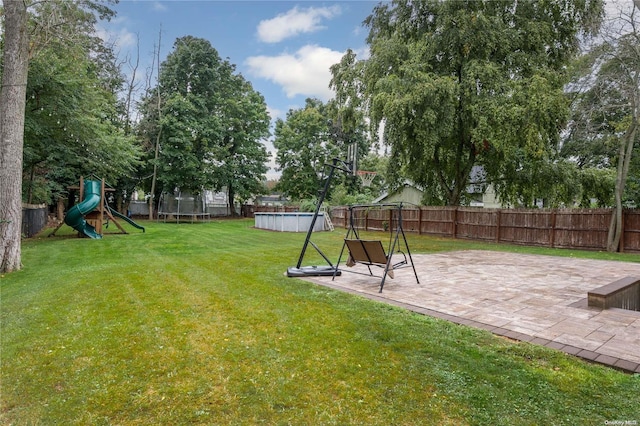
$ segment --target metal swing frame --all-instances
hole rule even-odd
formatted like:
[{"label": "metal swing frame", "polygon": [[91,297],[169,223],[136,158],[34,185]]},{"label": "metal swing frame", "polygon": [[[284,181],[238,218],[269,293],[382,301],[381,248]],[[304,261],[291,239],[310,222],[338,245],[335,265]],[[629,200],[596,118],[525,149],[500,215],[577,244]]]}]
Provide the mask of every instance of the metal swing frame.
[{"label": "metal swing frame", "polygon": [[[349,206],[349,227],[336,266],[337,271],[346,249],[348,253],[346,265],[352,266],[358,263],[366,265],[369,271],[369,275],[356,271],[343,271],[364,275],[381,277],[379,293],[382,292],[387,276],[394,278],[393,270],[411,266],[418,285],[419,280],[402,224],[402,213],[403,203],[393,203],[391,204],[365,204]],[[354,211],[373,207],[384,208],[392,208],[396,213],[396,226],[394,235],[389,244],[388,252],[385,252],[381,240],[362,240],[355,225]],[[371,266],[376,266],[384,269],[382,276],[374,275]],[[394,254],[402,254],[402,260],[394,263],[393,258]],[[406,252],[402,252],[402,243]],[[339,274],[334,273],[333,279]],[[393,224],[393,217],[389,226]]]}]

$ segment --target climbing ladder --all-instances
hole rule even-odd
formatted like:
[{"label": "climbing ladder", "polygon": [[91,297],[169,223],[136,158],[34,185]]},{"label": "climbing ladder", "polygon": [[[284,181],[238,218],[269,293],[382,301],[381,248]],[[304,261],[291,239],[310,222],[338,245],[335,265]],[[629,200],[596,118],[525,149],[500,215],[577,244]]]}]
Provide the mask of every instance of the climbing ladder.
[{"label": "climbing ladder", "polygon": [[326,208],[327,207],[322,207],[322,212],[324,213],[325,223],[326,228],[330,231],[334,231],[334,226],[331,220],[330,215]]}]

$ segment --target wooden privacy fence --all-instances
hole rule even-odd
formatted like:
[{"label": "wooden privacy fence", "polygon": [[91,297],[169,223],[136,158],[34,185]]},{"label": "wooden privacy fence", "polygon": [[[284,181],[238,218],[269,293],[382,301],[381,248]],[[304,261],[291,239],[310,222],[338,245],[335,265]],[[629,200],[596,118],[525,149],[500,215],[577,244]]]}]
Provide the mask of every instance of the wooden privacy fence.
[{"label": "wooden privacy fence", "polygon": [[[420,207],[412,206],[402,208],[403,227],[405,232],[465,239],[547,247],[595,250],[606,250],[608,230],[613,209],[488,209],[468,207]],[[380,231],[395,227],[389,210],[372,207],[356,214],[356,228],[362,230]],[[631,252],[640,252],[640,210],[625,210],[623,216],[624,231],[621,238],[620,251]],[[334,207],[331,212],[331,219],[335,227],[349,227],[349,207]]]}]

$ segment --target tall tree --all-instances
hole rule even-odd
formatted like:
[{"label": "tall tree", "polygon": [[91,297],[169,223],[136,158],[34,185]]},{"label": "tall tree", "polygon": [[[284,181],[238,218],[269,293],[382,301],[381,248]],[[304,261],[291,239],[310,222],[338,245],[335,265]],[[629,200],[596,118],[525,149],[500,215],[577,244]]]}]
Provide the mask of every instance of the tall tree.
[{"label": "tall tree", "polygon": [[621,15],[630,31],[622,34],[612,42],[608,42],[605,49],[609,52],[605,55],[606,61],[603,65],[600,74],[603,79],[608,79],[612,91],[618,91],[626,101],[618,106],[626,112],[624,118],[616,124],[619,137],[617,167],[615,186],[615,213],[612,218],[608,235],[607,247],[609,251],[617,251],[619,247],[623,225],[622,215],[623,199],[634,147],[640,137],[639,123],[640,117],[640,8],[631,7],[631,12],[626,15]]},{"label": "tall tree", "polygon": [[640,117],[640,9],[630,4],[617,3],[617,13],[611,15],[603,29],[599,44],[592,46],[589,52],[584,58],[585,70],[571,86],[575,93],[574,112],[568,139],[564,147],[565,155],[575,157],[582,163],[598,168],[615,167],[614,211],[610,225],[607,245],[609,251],[618,251],[622,230],[622,212],[624,205],[626,188],[632,162],[633,153],[640,137],[639,123]]},{"label": "tall tree", "polygon": [[276,120],[274,146],[277,150],[276,163],[282,173],[277,188],[294,199],[303,199],[315,196],[319,187],[318,177],[321,172],[325,163],[330,161],[332,157],[338,154],[338,149],[328,137],[327,121],[321,111],[322,102],[316,99],[307,99],[305,107],[301,109],[289,110],[285,120],[280,119]]},{"label": "tall tree", "polygon": [[[158,84],[156,88],[156,100],[155,100],[158,125],[156,131],[155,142],[153,146],[153,163],[152,161],[153,168],[149,202],[149,220],[153,219],[154,215],[154,199],[159,201],[159,197],[156,197],[156,189],[157,179],[158,163],[160,144],[160,140],[162,133],[162,96],[160,90],[160,85]],[[155,53],[157,61],[156,63],[158,67],[158,76],[160,73],[160,51],[162,38],[160,30],[159,35],[157,48]]]},{"label": "tall tree", "polygon": [[615,209],[611,217],[607,242],[607,251],[618,251],[623,228],[622,213],[625,190],[634,148],[640,138],[639,122],[640,116],[640,8],[632,5],[623,5],[628,7],[619,10],[618,14],[608,23],[603,34],[604,42],[594,50],[594,69],[597,69],[595,81],[591,90],[599,96],[599,116],[604,118],[602,125],[610,128],[609,136],[613,139],[616,150]]},{"label": "tall tree", "polygon": [[26,88],[28,72],[28,53],[29,39],[27,29],[27,3],[22,0],[4,0],[4,46],[2,68],[2,83],[0,91],[0,158],[0,272],[11,272],[21,268],[21,223],[22,211],[21,207],[22,163],[24,124],[24,115],[26,99]]},{"label": "tall tree", "polygon": [[195,193],[200,193],[204,187],[211,187],[214,183],[215,160],[214,151],[217,145],[221,141],[223,128],[221,116],[223,89],[231,77],[232,66],[222,61],[217,52],[207,40],[186,36],[175,41],[173,50],[161,65],[158,78],[158,86],[150,88],[143,110],[147,138],[154,142],[160,129],[157,124],[158,96],[161,101],[161,116],[160,151],[158,161],[158,182],[166,191],[176,188]]},{"label": "tall tree", "polygon": [[[493,183],[504,201],[528,203],[513,186],[527,184],[521,179],[523,168],[537,167],[541,161],[552,161],[566,116],[567,106],[563,91],[565,66],[577,51],[579,36],[597,29],[602,11],[602,0],[553,2],[509,1],[453,1],[431,0],[421,1],[396,0],[377,6],[365,22],[369,29],[368,42],[372,56],[360,63],[349,59],[333,70],[333,85],[339,94],[355,87],[359,91],[374,131],[384,124],[383,138],[391,147],[390,167],[398,171],[403,166],[413,181],[428,189],[432,201],[452,205],[463,203],[473,165],[483,165],[488,183]],[[344,79],[357,79],[359,84],[345,83]]]},{"label": "tall tree", "polygon": [[88,34],[92,34],[97,19],[109,19],[114,12],[107,6],[97,1],[85,0],[70,2],[63,0],[51,0],[39,2],[32,2],[25,0],[8,0],[3,3],[4,9],[4,31],[2,35],[2,84],[0,98],[0,163],[0,271],[12,271],[20,268],[21,254],[20,244],[21,216],[21,196],[26,95],[29,60],[50,46],[52,42],[62,39],[69,41],[86,40]]},{"label": "tall tree", "polygon": [[24,184],[28,201],[51,202],[54,197],[63,195],[67,186],[77,181],[79,176],[95,175],[104,178],[113,185],[132,172],[138,153],[133,137],[124,133],[125,126],[117,97],[123,81],[110,50],[99,40],[86,35],[84,41],[77,35],[72,43],[64,39],[53,40],[30,61],[25,117],[24,164],[25,179]]},{"label": "tall tree", "polygon": [[198,194],[204,189],[219,190],[226,187],[232,197],[248,198],[249,194],[262,188],[260,183],[266,170],[267,153],[260,141],[268,135],[269,120],[264,100],[243,77],[235,72],[235,66],[228,61],[221,59],[208,40],[187,36],[175,40],[174,49],[160,67],[158,86],[150,88],[141,106],[142,120],[139,126],[140,135],[148,148],[153,149],[156,140],[160,141],[157,163],[159,185],[166,190],[172,190],[176,188]]},{"label": "tall tree", "polygon": [[249,82],[240,75],[234,75],[230,90],[230,96],[226,97],[224,106],[225,126],[222,144],[216,154],[215,189],[219,190],[226,186],[231,215],[235,215],[236,211],[234,207],[236,198],[245,201],[251,197],[259,194],[264,190],[263,181],[265,174],[268,170],[267,163],[269,155],[262,141],[269,136],[270,119],[265,101],[262,95],[255,91]]}]

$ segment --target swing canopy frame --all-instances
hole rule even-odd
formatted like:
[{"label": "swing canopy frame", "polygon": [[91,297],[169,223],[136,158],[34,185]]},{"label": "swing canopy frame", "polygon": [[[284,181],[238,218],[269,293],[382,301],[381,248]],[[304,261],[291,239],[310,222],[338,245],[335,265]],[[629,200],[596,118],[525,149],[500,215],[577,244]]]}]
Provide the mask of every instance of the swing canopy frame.
[{"label": "swing canopy frame", "polygon": [[[388,203],[384,204],[358,204],[349,206],[349,223],[348,228],[336,267],[336,271],[346,253],[346,266],[352,267],[359,263],[367,266],[369,274],[343,269],[344,272],[348,272],[365,275],[374,276],[381,278],[379,292],[382,292],[387,276],[394,279],[394,270],[411,266],[418,285],[419,279],[412,258],[410,250],[402,224],[402,213],[403,203]],[[375,209],[381,209],[389,211],[389,220],[387,224],[389,232],[389,242],[386,252],[381,240],[361,240],[358,230],[358,221],[367,218],[369,211]],[[383,268],[382,276],[375,275],[372,270],[372,266]],[[337,274],[333,275],[334,280]]]}]

